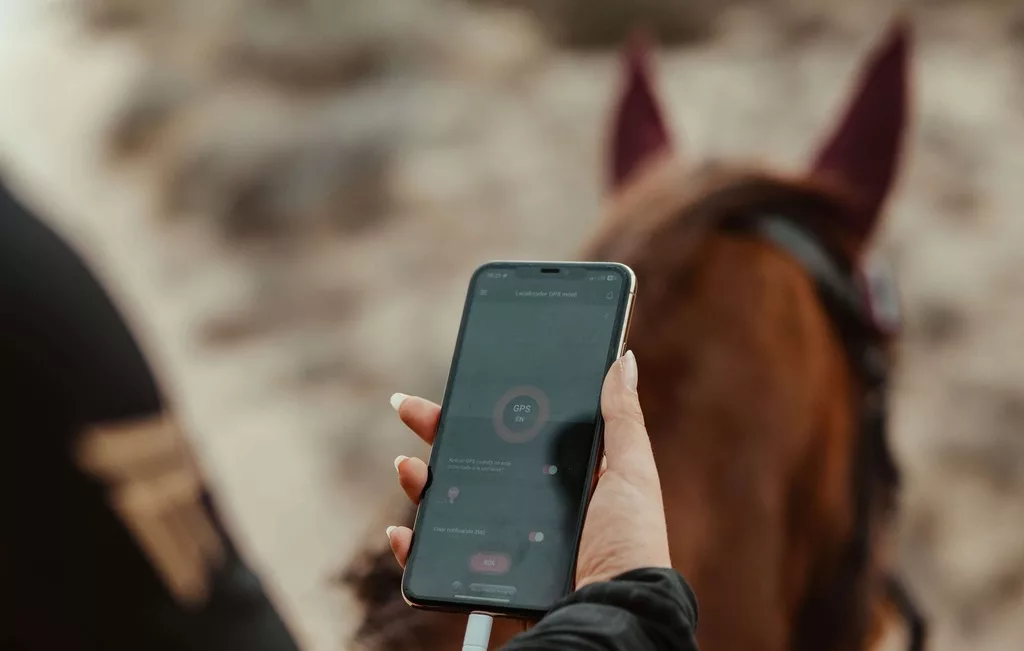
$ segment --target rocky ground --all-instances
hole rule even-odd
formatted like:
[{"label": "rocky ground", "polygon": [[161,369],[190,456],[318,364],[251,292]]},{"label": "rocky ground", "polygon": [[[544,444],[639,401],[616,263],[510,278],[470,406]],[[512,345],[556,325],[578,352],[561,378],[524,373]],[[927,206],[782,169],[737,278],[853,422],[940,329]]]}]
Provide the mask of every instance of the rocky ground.
[{"label": "rocky ground", "polygon": [[[487,258],[567,258],[593,225],[600,211],[601,136],[617,80],[614,55],[598,50],[559,51],[548,39],[571,13],[541,15],[537,23],[490,1],[467,7],[437,0],[403,0],[403,12],[364,12],[359,2],[311,3],[326,12],[311,20],[276,16],[279,4],[244,0],[194,4],[196,13],[146,22],[155,2],[119,2],[128,12],[105,14],[87,27],[73,0],[0,0],[0,165],[13,184],[86,253],[117,292],[159,365],[237,532],[310,651],[341,649],[356,613],[330,579],[366,539],[381,545],[388,512],[401,502],[389,467],[395,453],[416,450],[386,404],[393,390],[440,397],[468,273]],[[918,35],[915,123],[903,181],[878,248],[900,272],[908,325],[895,397],[895,446],[908,476],[901,541],[902,561],[934,623],[934,650],[1014,650],[1024,635],[1024,354],[1018,336],[1024,321],[1024,185],[1024,42],[1018,6],[992,0],[978,3],[913,2]],[[798,168],[840,105],[858,58],[883,29],[889,3],[783,2],[737,3],[708,29],[680,32],[678,47],[660,51],[657,63],[674,123],[693,158],[713,156]]]}]

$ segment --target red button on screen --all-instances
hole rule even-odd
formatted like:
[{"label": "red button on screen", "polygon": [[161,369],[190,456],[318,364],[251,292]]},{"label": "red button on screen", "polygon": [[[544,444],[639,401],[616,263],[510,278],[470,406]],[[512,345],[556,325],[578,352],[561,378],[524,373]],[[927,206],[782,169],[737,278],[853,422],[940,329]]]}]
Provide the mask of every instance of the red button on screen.
[{"label": "red button on screen", "polygon": [[499,575],[504,574],[510,570],[511,560],[508,555],[500,553],[480,552],[471,557],[470,562],[470,569],[478,573]]}]

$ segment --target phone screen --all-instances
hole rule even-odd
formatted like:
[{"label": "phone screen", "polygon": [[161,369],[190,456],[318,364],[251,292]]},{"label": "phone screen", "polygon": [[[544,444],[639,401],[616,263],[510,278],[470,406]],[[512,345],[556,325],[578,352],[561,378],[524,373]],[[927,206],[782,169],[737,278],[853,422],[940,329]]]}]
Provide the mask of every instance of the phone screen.
[{"label": "phone screen", "polygon": [[496,612],[547,611],[570,589],[578,538],[595,460],[600,424],[600,392],[607,369],[615,359],[629,307],[630,271],[621,265],[560,265],[556,266],[530,265],[488,265],[477,271],[471,283],[430,464],[431,475],[418,512],[412,548],[403,586],[407,597],[417,605],[483,607]]}]

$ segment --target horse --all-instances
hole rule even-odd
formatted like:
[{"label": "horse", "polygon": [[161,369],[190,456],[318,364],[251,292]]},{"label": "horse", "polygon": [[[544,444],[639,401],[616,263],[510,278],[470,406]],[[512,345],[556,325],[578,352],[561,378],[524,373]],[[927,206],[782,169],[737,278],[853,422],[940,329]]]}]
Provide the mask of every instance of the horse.
[{"label": "horse", "polygon": [[[700,603],[699,644],[704,651],[862,651],[876,647],[895,614],[907,618],[910,649],[924,648],[925,622],[895,572],[888,549],[897,505],[899,473],[886,436],[886,383],[899,316],[891,277],[868,264],[867,250],[897,176],[908,118],[910,29],[899,21],[866,60],[847,108],[806,172],[794,175],[711,163],[690,170],[676,151],[654,87],[648,49],[640,39],[626,48],[624,86],[612,124],[608,162],[608,210],[579,257],[624,262],[636,271],[639,289],[629,340],[640,370],[640,397],[661,479],[673,564],[691,582]],[[387,551],[371,552],[348,568],[345,579],[368,610],[354,641],[367,649],[449,649],[458,647],[465,619],[409,609],[400,596],[401,570]],[[492,649],[517,631],[515,623],[496,621]]]}]

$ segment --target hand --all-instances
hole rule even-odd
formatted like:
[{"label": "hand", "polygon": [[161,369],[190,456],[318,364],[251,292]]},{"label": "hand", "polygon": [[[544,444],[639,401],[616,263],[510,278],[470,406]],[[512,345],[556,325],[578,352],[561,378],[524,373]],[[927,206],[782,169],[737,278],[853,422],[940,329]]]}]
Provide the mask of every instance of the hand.
[{"label": "hand", "polygon": [[[660,483],[636,390],[638,374],[634,355],[629,352],[613,364],[607,375],[602,389],[601,408],[605,423],[605,453],[585,520],[577,564],[576,587],[611,579],[622,573],[644,567],[671,567]],[[440,406],[421,398],[395,394],[392,403],[404,423],[426,443],[432,444],[440,415]],[[409,499],[418,504],[428,476],[427,466],[421,459],[399,456],[395,461],[399,482]],[[404,567],[408,556],[412,533],[408,527],[388,527],[387,534],[396,559]]]}]

